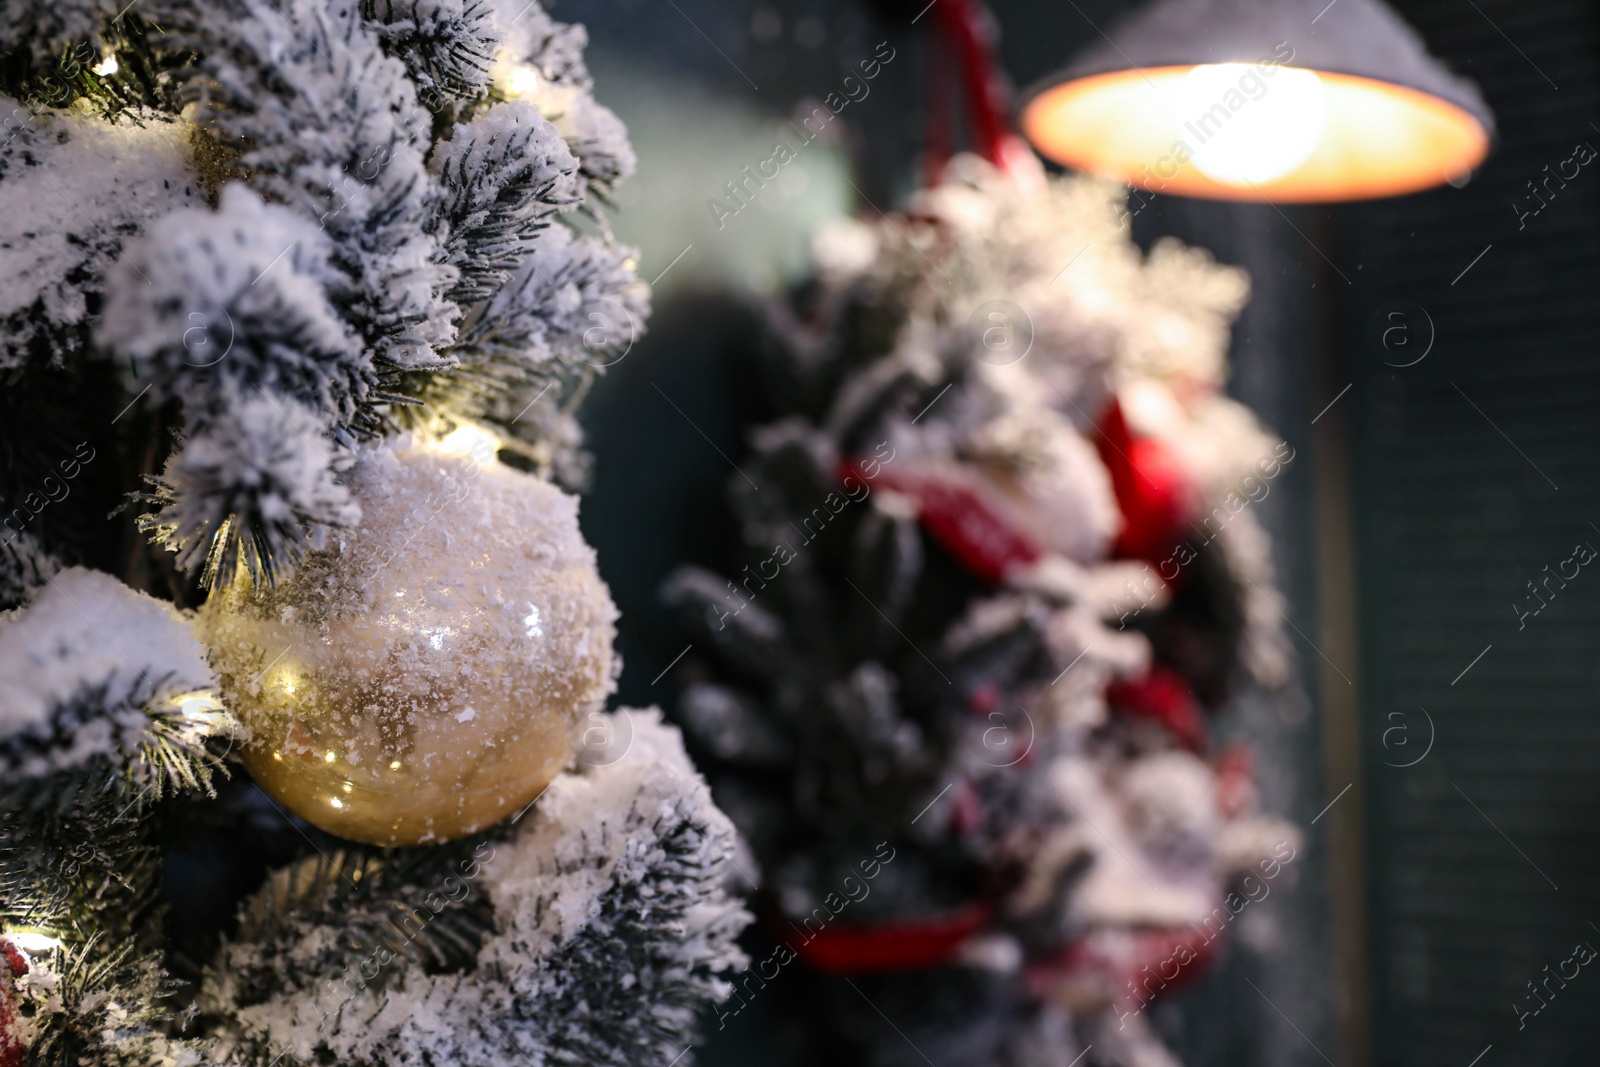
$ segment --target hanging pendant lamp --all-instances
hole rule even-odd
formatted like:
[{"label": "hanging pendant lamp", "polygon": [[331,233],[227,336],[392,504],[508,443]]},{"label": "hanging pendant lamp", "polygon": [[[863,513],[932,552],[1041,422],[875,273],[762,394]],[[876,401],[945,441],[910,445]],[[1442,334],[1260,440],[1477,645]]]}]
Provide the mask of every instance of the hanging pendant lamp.
[{"label": "hanging pendant lamp", "polygon": [[1063,165],[1120,178],[1145,191],[1218,199],[1323,202],[1394,196],[1465,180],[1489,153],[1494,127],[1492,115],[1473,82],[1453,75],[1428,53],[1415,31],[1378,0],[1158,0],[1114,27],[1076,63],[1029,92],[1021,111],[1022,132],[1041,154]]}]

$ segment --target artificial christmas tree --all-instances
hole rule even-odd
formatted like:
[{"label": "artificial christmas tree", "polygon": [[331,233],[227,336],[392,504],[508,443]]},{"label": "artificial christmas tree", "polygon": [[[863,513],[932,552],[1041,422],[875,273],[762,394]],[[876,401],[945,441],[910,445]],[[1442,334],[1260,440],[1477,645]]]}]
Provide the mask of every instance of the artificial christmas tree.
[{"label": "artificial christmas tree", "polygon": [[[1240,913],[1297,854],[1295,830],[1258,813],[1247,753],[1213,745],[1209,720],[1239,684],[1279,689],[1288,670],[1266,540],[1249,508],[1293,455],[1221,392],[1229,322],[1248,294],[1244,275],[1169,241],[1144,254],[1131,241],[1123,190],[1089,178],[1048,179],[999,152],[1009,171],[966,156],[893,218],[840,224],[817,240],[817,276],[776,312],[762,367],[777,420],[757,428],[730,493],[744,554],[721,573],[686,567],[667,584],[694,634],[678,714],[722,804],[759,859],[766,930],[804,965],[775,1011],[804,1020],[805,1061],[1130,1067],[1172,1063],[1144,1008],[1163,991],[1197,975]],[[719,1016],[726,1024],[758,990],[743,978]]]},{"label": "artificial christmas tree", "polygon": [[132,6],[12,0],[0,6],[0,85],[10,117],[0,155],[0,514],[0,1064],[343,1064],[686,1063],[697,1011],[726,994],[747,914],[728,890],[736,835],[656,712],[602,713],[619,668],[611,651],[616,613],[563,489],[585,473],[572,408],[594,372],[630,343],[649,295],[606,223],[607,195],[634,167],[622,124],[593,98],[581,28],[552,22],[536,5],[467,0],[155,0]]}]

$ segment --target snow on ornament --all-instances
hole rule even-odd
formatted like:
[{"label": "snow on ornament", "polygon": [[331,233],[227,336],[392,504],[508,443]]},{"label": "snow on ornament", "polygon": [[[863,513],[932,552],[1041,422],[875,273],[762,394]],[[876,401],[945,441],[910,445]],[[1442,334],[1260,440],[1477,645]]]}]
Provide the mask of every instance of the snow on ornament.
[{"label": "snow on ornament", "polygon": [[570,764],[586,712],[598,708],[615,687],[615,608],[578,527],[576,499],[541,479],[497,462],[488,436],[464,427],[438,442],[409,436],[366,450],[350,475],[351,490],[364,515],[358,527],[337,532],[274,588],[254,588],[246,575],[208,602],[199,619],[227,704],[253,731],[241,758],[257,782],[284,806],[332,834],[381,846],[433,843],[471,834],[521,812]]}]

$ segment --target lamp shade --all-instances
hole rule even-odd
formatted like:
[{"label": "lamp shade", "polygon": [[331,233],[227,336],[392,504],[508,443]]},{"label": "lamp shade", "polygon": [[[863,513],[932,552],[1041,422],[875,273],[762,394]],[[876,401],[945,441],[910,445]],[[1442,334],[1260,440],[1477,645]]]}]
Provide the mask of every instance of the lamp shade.
[{"label": "lamp shade", "polygon": [[1494,119],[1477,88],[1430,57],[1417,33],[1379,0],[1159,0],[1125,18],[1075,64],[1028,92],[1021,110],[1022,132],[1043,155],[1061,164],[1122,179],[1149,191],[1219,199],[1322,202],[1393,196],[1465,180],[1489,153]]}]

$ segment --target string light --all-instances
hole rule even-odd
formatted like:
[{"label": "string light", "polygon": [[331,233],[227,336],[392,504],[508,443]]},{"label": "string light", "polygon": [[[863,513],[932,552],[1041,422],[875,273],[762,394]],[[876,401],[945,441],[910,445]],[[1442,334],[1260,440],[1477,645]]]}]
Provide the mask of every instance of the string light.
[{"label": "string light", "polygon": [[59,938],[44,931],[33,929],[21,929],[6,932],[4,936],[19,948],[31,955],[38,955],[61,948],[63,943]]},{"label": "string light", "polygon": [[503,445],[503,439],[487,429],[476,424],[463,422],[459,424],[438,442],[438,447],[447,452],[469,455],[485,460],[495,455]]},{"label": "string light", "polygon": [[506,80],[506,89],[509,96],[532,97],[538,93],[541,81],[538,71],[534,67],[523,65],[515,65]]},{"label": "string light", "polygon": [[196,720],[210,719],[225,710],[214,691],[197,690],[176,695],[170,698],[170,702],[184,718]]}]

